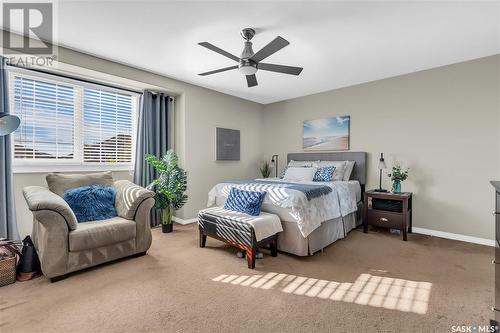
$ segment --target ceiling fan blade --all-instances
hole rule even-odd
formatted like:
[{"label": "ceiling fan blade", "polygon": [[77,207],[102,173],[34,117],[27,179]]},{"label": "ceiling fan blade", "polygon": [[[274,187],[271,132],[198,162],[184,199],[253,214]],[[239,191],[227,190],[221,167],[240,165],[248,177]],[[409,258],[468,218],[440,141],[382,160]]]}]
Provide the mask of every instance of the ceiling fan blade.
[{"label": "ceiling fan blade", "polygon": [[266,58],[290,44],[288,41],[283,38],[279,36],[272,41],[252,56],[251,59],[256,62],[259,62]]},{"label": "ceiling fan blade", "polygon": [[240,59],[237,57],[215,46],[214,45],[207,42],[200,42],[199,45],[209,49],[213,51],[231,59],[235,61],[239,62]]},{"label": "ceiling fan blade", "polygon": [[238,67],[238,65],[234,65],[236,66],[232,66],[219,69],[206,72],[202,73],[200,73],[197,75],[204,76],[213,74],[230,70],[239,68]]},{"label": "ceiling fan blade", "polygon": [[247,75],[246,77],[248,86],[249,87],[257,86],[258,85],[257,80],[255,74],[251,75]]},{"label": "ceiling fan blade", "polygon": [[263,70],[281,73],[293,75],[299,75],[303,69],[303,68],[299,67],[295,67],[282,65],[273,64],[265,63],[260,63],[258,64],[258,68],[259,70]]}]

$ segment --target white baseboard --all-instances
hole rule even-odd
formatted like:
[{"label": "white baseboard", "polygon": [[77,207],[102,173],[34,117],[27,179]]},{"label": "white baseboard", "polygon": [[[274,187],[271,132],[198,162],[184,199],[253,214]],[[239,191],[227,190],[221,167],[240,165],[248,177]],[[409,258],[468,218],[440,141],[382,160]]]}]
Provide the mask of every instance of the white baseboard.
[{"label": "white baseboard", "polygon": [[490,246],[495,246],[495,240],[481,238],[464,235],[445,232],[428,229],[416,227],[413,227],[412,230],[413,233],[417,233],[427,235],[438,237],[455,240],[478,244]]},{"label": "white baseboard", "polygon": [[[411,232],[415,233],[433,236],[448,239],[461,241],[483,245],[495,247],[495,240],[487,239],[476,237],[446,232],[417,227],[413,227]],[[198,218],[194,218],[185,220],[177,217],[173,216],[173,221],[180,224],[185,225],[198,222]]]},{"label": "white baseboard", "polygon": [[173,215],[172,220],[175,222],[184,225],[198,222],[198,218],[194,218],[185,220],[174,216]]}]

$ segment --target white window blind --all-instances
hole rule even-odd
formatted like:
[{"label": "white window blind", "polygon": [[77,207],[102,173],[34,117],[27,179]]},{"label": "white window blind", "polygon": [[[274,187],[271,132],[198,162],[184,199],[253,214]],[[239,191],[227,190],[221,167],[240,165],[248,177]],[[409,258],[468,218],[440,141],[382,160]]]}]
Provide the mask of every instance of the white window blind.
[{"label": "white window blind", "polygon": [[20,117],[21,121],[20,127],[14,134],[14,159],[54,159],[73,160],[75,150],[74,134],[75,112],[75,89],[71,86],[19,76],[13,76],[11,82],[11,112]]},{"label": "white window blind", "polygon": [[134,158],[134,143],[135,117],[138,99],[137,94],[94,84],[90,84],[46,74],[32,73],[16,69],[9,72],[9,90],[10,112],[20,117],[21,124],[14,134],[14,165],[39,165],[44,163],[87,166],[114,165],[130,169]]},{"label": "white window blind", "polygon": [[133,101],[131,96],[113,93],[99,89],[91,89],[85,88],[83,100],[83,125],[84,146],[83,150],[84,162],[113,163],[132,163],[132,129]]}]

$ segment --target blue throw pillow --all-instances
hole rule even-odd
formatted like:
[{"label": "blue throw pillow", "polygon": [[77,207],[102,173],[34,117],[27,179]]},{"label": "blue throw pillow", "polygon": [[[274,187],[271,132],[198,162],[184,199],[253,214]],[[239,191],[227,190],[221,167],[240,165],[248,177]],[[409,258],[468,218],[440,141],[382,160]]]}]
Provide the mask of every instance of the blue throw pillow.
[{"label": "blue throw pillow", "polygon": [[232,187],[229,194],[224,206],[224,209],[236,211],[245,213],[253,216],[257,216],[260,214],[261,208],[266,192],[261,192],[245,191]]},{"label": "blue throw pillow", "polygon": [[332,181],[334,172],[336,168],[334,167],[336,166],[330,166],[326,167],[319,167],[316,172],[314,176],[313,181],[325,182],[329,182]]},{"label": "blue throw pillow", "polygon": [[76,217],[78,222],[84,222],[102,220],[108,219],[117,216],[117,213],[114,205],[115,203],[115,197],[116,193],[114,187],[90,186],[85,186],[71,189],[64,192],[64,198],[65,200],[73,211]]}]

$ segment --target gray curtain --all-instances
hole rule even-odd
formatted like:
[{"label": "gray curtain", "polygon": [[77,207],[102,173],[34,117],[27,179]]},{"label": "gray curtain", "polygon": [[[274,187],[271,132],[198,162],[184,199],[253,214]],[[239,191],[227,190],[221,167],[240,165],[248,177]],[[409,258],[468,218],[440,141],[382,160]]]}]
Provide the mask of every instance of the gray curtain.
[{"label": "gray curtain", "polygon": [[[19,236],[16,220],[14,196],[12,176],[12,162],[11,158],[12,154],[11,150],[11,135],[0,136],[0,237],[18,240]],[[5,58],[0,57],[0,112],[9,112],[8,102],[7,75],[5,67]]]},{"label": "gray curtain", "polygon": [[[136,184],[144,187],[150,184],[157,176],[154,170],[145,160],[146,154],[151,154],[160,157],[170,148],[169,136],[170,138],[169,127],[170,97],[162,93],[155,93],[148,91],[144,91],[140,101],[140,105],[136,145],[136,154],[134,174],[134,181]],[[151,219],[151,226],[156,226],[160,224],[160,212],[153,208]]]}]

